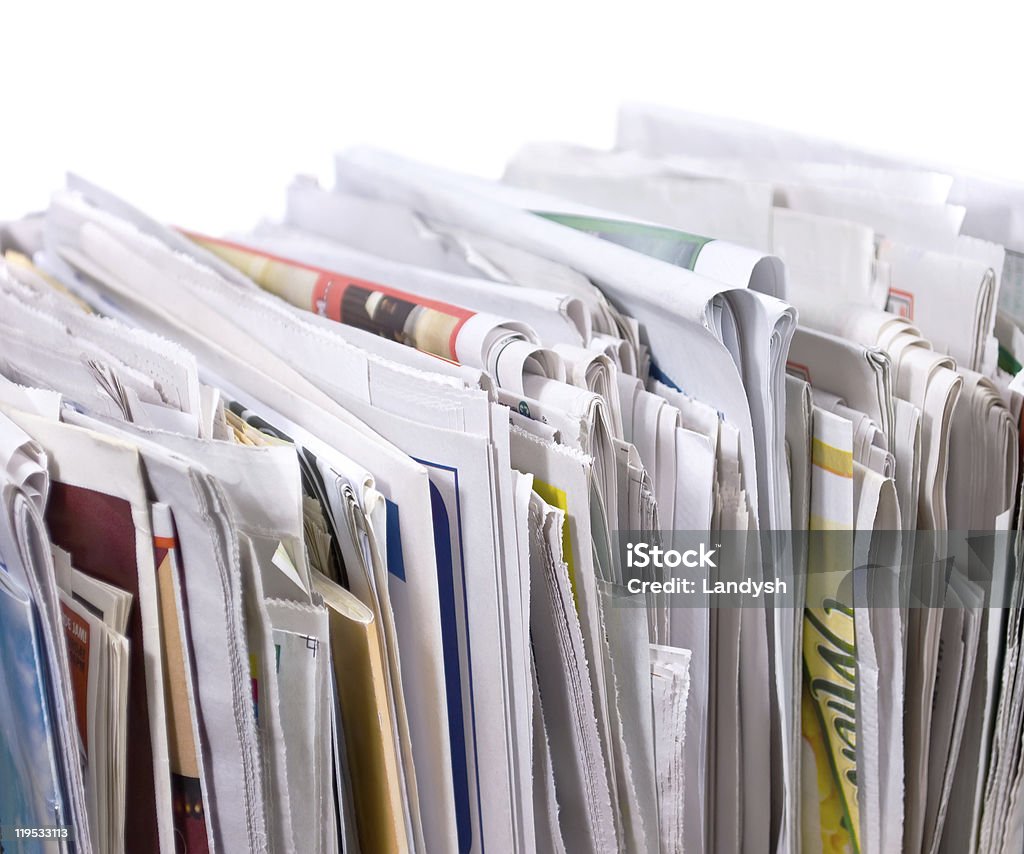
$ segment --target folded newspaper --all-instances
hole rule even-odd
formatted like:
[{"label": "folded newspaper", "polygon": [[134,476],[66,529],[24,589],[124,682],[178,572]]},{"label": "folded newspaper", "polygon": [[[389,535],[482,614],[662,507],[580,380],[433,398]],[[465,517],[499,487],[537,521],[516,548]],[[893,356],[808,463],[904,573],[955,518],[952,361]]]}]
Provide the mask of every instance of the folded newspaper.
[{"label": "folded newspaper", "polygon": [[762,127],[641,105],[623,107],[614,152],[546,142],[525,146],[495,183],[366,148],[339,153],[333,187],[299,175],[287,189],[284,218],[224,236],[175,227],[73,174],[44,211],[2,226],[0,246],[0,849],[17,851],[174,852],[803,852],[1019,852],[1024,844],[1024,600],[1020,433],[1024,386],[1024,189]]}]

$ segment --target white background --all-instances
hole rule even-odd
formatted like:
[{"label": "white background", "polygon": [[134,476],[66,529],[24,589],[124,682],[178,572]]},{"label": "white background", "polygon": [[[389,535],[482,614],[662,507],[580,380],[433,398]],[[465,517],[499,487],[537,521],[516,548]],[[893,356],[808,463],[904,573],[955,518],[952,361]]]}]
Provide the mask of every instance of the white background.
[{"label": "white background", "polygon": [[950,5],[867,2],[746,3],[700,2],[472,2],[252,3],[52,3],[26,0],[1,6],[0,218],[42,207],[68,168],[101,182],[163,219],[212,231],[244,227],[280,206],[284,186],[297,170],[330,177],[331,152],[354,143],[373,143],[447,166],[494,176],[517,146],[530,139],[558,139],[600,146],[612,144],[616,106],[624,99],[646,100],[765,122],[1024,180],[1024,11],[1017,0]]}]

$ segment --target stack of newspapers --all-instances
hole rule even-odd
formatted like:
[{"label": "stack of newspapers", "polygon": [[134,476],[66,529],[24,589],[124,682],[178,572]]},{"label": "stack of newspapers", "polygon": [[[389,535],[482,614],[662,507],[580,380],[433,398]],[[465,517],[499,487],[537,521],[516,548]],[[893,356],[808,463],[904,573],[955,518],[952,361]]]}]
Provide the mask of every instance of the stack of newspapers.
[{"label": "stack of newspapers", "polygon": [[2,850],[106,852],[475,852],[738,852],[1020,852],[1024,846],[1024,599],[1019,426],[1024,396],[1024,189],[745,124],[631,104],[621,111],[616,151],[537,143],[521,149],[495,183],[361,148],[337,156],[333,187],[299,176],[288,189],[285,217],[220,237],[171,226],[75,175],[44,212],[2,225],[0,275],[0,831]]}]

